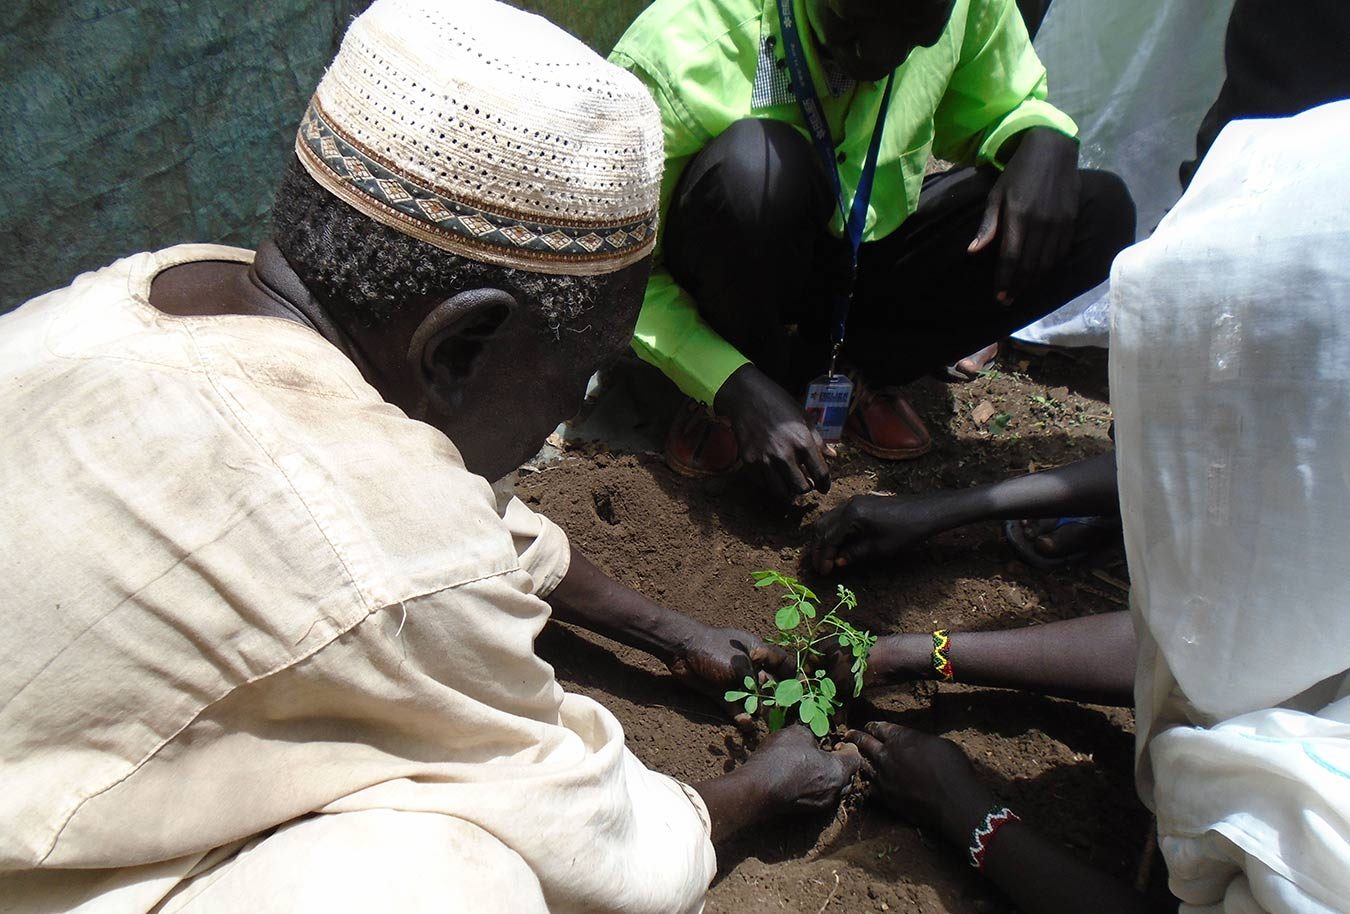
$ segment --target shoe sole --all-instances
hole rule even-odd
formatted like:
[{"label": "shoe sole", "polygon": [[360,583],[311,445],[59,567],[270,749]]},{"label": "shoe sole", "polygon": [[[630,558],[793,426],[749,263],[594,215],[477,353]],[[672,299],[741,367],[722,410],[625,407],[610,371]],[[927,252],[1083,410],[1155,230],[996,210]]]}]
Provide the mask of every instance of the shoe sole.
[{"label": "shoe sole", "polygon": [[740,461],[724,470],[715,471],[703,469],[676,461],[668,454],[663,454],[663,461],[668,468],[678,475],[688,478],[697,479],[712,478],[729,474],[740,466]]},{"label": "shoe sole", "polygon": [[862,451],[880,459],[892,461],[902,461],[915,459],[924,455],[931,451],[933,444],[931,440],[926,444],[916,448],[898,449],[889,449],[881,448],[852,433],[845,433],[848,440]]}]

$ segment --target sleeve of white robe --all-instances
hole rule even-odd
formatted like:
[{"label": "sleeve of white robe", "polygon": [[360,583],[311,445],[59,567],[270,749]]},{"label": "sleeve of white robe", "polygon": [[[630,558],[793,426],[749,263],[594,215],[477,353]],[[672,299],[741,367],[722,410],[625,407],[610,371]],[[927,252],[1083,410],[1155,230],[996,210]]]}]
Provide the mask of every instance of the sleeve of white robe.
[{"label": "sleeve of white robe", "polygon": [[565,533],[549,519],[532,511],[517,498],[511,496],[501,516],[511,534],[521,568],[529,574],[534,584],[534,594],[542,599],[546,598],[564,578],[570,566],[570,546]]}]

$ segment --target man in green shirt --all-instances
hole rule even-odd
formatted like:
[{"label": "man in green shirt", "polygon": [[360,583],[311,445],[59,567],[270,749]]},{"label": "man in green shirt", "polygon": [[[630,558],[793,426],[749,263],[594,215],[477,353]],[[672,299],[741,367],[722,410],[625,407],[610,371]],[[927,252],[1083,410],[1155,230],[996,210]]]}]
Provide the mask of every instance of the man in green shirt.
[{"label": "man in green shirt", "polygon": [[[657,0],[631,26],[610,57],[648,85],[662,115],[666,148],[660,260],[648,287],[633,345],[640,356],[660,368],[692,399],[672,429],[666,455],[674,468],[697,476],[725,471],[739,460],[760,466],[770,483],[788,497],[830,485],[823,447],[803,412],[801,392],[830,363],[832,296],[849,282],[851,249],[841,235],[868,153],[889,76],[893,72],[842,355],[858,382],[847,432],[864,450],[887,459],[919,456],[932,442],[910,405],[886,386],[905,383],[1029,323],[1104,279],[1115,254],[1134,239],[1134,209],[1125,187],[1114,175],[1078,170],[1074,122],[1046,101],[1046,79],[1014,0],[791,0],[790,8],[831,139],[841,192],[837,198],[794,93],[779,0]],[[924,178],[929,155],[970,166]]]}]

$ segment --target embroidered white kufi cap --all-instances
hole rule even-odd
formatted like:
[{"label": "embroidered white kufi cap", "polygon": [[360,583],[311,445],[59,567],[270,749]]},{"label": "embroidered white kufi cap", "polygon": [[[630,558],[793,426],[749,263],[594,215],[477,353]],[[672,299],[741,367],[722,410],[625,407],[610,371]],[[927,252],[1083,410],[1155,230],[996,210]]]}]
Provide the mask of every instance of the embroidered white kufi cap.
[{"label": "embroidered white kufi cap", "polygon": [[378,0],[349,27],[338,53],[312,99],[297,136],[296,153],[307,171],[325,188],[370,218],[433,245],[480,261],[538,272],[589,275],[613,272],[646,256],[654,247],[663,155],[660,118],[643,84],[546,20],[491,0]]}]

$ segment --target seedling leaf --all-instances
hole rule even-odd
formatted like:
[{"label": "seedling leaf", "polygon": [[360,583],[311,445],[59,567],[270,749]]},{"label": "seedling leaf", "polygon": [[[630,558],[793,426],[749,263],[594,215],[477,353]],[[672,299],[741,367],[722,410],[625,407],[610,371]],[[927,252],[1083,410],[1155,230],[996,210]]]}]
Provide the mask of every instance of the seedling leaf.
[{"label": "seedling leaf", "polygon": [[778,684],[774,692],[774,701],[781,706],[789,706],[803,699],[803,688],[801,682],[796,679],[788,679]]},{"label": "seedling leaf", "polygon": [[860,694],[867,655],[877,638],[850,625],[839,613],[857,607],[856,594],[841,585],[836,587],[837,602],[831,607],[822,607],[816,594],[794,578],[776,571],[767,570],[752,573],[756,587],[776,584],[783,588],[782,603],[773,616],[778,635],[771,640],[795,655],[798,672],[795,677],[781,682],[769,681],[762,686],[747,678],[747,692],[737,692],[749,712],[766,709],[770,731],[781,730],[796,707],[796,716],[818,736],[827,735],[833,718],[842,708],[837,696],[839,687],[818,664],[825,655],[822,645],[832,639],[852,655],[853,695]]},{"label": "seedling leaf", "polygon": [[810,721],[809,726],[815,736],[822,739],[829,731],[829,722],[827,717],[823,713]]}]

